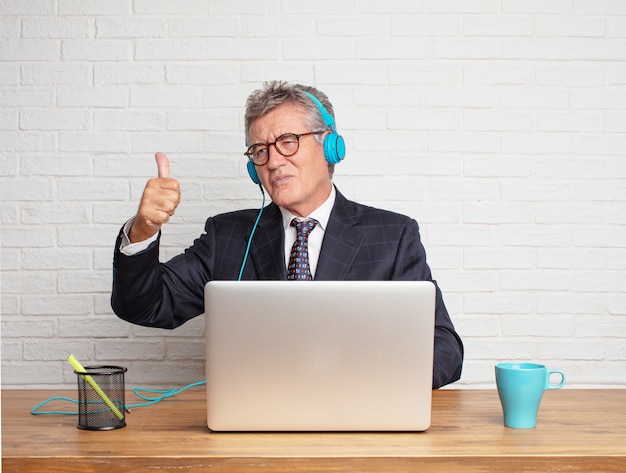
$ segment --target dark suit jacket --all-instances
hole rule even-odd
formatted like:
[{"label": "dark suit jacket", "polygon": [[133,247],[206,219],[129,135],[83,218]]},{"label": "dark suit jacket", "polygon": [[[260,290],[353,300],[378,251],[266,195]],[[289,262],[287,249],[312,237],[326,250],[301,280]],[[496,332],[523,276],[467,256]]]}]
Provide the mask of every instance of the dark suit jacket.
[{"label": "dark suit jacket", "polygon": [[[174,328],[204,312],[204,285],[210,280],[237,280],[249,238],[259,210],[243,210],[210,217],[206,222],[205,231],[184,253],[161,265],[158,259],[158,242],[153,243],[147,250],[129,258],[119,252],[120,237],[115,248],[113,275],[112,307],[119,317],[135,324],[165,328]],[[336,201],[327,226],[315,275],[316,280],[432,280],[416,221],[405,216],[351,202],[337,191]],[[280,209],[272,202],[264,210],[252,240],[249,256],[242,275],[242,280],[283,280],[287,278],[284,250],[284,233]],[[433,387],[436,388],[460,379],[463,356],[463,346],[446,310],[438,285],[436,291],[437,298],[435,324]]]}]

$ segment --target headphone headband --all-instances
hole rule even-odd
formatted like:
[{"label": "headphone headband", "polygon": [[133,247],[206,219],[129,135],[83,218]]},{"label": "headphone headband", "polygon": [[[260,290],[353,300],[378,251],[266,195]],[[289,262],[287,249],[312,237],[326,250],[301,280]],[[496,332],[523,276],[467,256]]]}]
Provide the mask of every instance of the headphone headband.
[{"label": "headphone headband", "polygon": [[316,105],[321,114],[323,119],[326,126],[331,128],[333,132],[336,132],[336,128],[335,123],[333,116],[329,113],[322,103],[315,96],[308,92],[304,92]]},{"label": "headphone headband", "polygon": [[336,164],[345,158],[345,143],[343,137],[337,133],[335,121],[333,117],[324,106],[319,99],[309,92],[303,91],[316,105],[323,118],[325,125],[331,129],[332,133],[328,134],[324,139],[323,148],[324,146],[324,155],[328,164]]}]

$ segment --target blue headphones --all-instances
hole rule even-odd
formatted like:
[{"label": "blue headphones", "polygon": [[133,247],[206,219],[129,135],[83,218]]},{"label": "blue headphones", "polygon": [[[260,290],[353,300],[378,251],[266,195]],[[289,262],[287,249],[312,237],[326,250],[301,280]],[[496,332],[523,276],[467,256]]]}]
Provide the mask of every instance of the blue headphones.
[{"label": "blue headphones", "polygon": [[[331,129],[331,133],[326,136],[323,143],[324,153],[325,158],[328,164],[336,164],[345,158],[345,143],[343,137],[336,132],[336,125],[333,117],[316,97],[310,93],[304,92],[316,105],[321,114],[324,121],[325,125]],[[260,180],[256,171],[255,166],[252,161],[248,161],[247,166],[248,173],[255,184],[260,184]]]}]

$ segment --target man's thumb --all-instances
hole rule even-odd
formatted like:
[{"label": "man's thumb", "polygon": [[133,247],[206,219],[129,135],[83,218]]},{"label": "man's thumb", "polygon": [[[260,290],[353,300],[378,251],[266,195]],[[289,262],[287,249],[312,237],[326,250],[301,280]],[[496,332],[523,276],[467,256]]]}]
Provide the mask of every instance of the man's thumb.
[{"label": "man's thumb", "polygon": [[166,154],[158,151],[155,155],[156,160],[158,169],[158,178],[170,178],[170,167],[169,160]]}]

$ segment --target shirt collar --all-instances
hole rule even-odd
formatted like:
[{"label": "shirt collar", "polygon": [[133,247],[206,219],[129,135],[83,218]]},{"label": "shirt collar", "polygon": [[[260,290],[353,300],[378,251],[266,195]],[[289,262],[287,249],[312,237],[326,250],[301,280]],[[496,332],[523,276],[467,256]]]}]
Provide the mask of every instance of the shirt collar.
[{"label": "shirt collar", "polygon": [[299,220],[304,220],[310,218],[316,219],[320,228],[325,231],[333,208],[336,196],[336,193],[334,185],[332,185],[330,194],[326,201],[309,215],[305,218],[298,217],[282,207],[279,208],[282,215],[283,227],[285,229],[289,228],[291,221],[295,218]]}]

